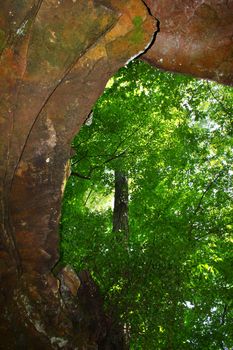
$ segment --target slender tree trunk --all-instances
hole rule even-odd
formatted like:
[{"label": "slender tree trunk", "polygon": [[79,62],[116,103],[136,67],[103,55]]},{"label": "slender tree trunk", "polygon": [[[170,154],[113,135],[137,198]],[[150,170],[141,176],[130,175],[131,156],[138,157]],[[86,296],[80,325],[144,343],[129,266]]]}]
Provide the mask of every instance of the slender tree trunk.
[{"label": "slender tree trunk", "polygon": [[113,223],[113,232],[118,233],[123,233],[124,237],[128,239],[129,232],[128,213],[128,179],[127,172],[123,171],[120,171],[116,170],[115,173],[115,195],[114,200]]},{"label": "slender tree trunk", "polygon": [[[113,222],[113,231],[116,235],[117,239],[121,244],[122,240],[126,247],[127,252],[128,250],[129,227],[128,206],[129,199],[128,182],[128,175],[126,171],[122,171],[116,170],[115,173],[115,194],[114,199]],[[122,350],[130,350],[130,324],[124,323],[122,331],[123,335],[123,339]],[[127,279],[128,273],[127,269],[126,271],[123,271],[124,275]]]}]

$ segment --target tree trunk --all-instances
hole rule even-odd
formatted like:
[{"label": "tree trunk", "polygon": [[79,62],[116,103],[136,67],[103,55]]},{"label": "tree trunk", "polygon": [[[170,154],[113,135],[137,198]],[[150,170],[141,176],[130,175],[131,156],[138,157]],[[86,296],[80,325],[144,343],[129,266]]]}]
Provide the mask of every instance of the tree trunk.
[{"label": "tree trunk", "polygon": [[[125,171],[115,170],[115,190],[114,199],[113,222],[113,233],[115,233],[117,241],[125,246],[126,251],[128,252],[129,225],[128,208],[129,199],[128,184],[128,173]],[[122,350],[129,350],[130,346],[130,329],[129,324],[125,323],[122,327],[121,332],[123,336],[122,343]],[[125,278],[128,278],[130,276],[126,268],[123,272]]]},{"label": "tree trunk", "polygon": [[114,199],[113,222],[113,232],[120,234],[121,233],[125,239],[128,239],[129,230],[128,215],[128,177],[126,172],[117,170],[115,172],[115,192]]}]

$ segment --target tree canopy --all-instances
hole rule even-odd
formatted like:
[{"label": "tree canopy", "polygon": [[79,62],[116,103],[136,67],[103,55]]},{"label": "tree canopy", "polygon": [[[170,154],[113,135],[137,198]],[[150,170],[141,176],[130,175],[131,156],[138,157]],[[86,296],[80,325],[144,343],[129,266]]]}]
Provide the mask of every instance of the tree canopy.
[{"label": "tree canopy", "polygon": [[[73,266],[77,270],[88,269],[99,286],[105,301],[106,311],[123,326],[130,342],[130,349],[178,349],[196,349],[209,350],[230,349],[233,345],[233,246],[232,223],[232,130],[233,92],[231,88],[192,78],[158,71],[139,61],[134,61],[119,71],[108,83],[104,93],[98,100],[81,131],[73,141],[74,154],[71,159],[71,175],[66,187],[61,223],[61,248],[63,261]],[[114,177],[118,171],[126,175],[128,189],[127,236],[124,229],[113,230]]]}]

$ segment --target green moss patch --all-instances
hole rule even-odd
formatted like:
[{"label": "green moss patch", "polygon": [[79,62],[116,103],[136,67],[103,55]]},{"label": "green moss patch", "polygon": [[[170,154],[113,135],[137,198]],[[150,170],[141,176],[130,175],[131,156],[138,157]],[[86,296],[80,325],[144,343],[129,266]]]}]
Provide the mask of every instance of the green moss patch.
[{"label": "green moss patch", "polygon": [[1,29],[0,30],[0,50],[2,50],[4,48],[6,40],[6,36],[5,32]]},{"label": "green moss patch", "polygon": [[133,19],[134,30],[130,38],[131,42],[133,42],[135,44],[139,44],[143,41],[144,37],[143,26],[142,28],[143,20],[141,16],[135,16]]}]

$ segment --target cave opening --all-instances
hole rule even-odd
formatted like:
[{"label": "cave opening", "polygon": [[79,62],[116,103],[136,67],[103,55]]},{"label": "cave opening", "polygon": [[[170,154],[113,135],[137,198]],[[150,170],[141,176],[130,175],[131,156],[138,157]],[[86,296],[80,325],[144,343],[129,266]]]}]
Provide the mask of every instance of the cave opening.
[{"label": "cave opening", "polygon": [[[230,119],[232,100],[227,90],[211,87],[211,98],[200,104],[198,98],[189,103],[189,96],[182,107],[164,108],[165,123],[160,124],[156,110],[151,121],[148,112],[152,107],[145,88],[135,90],[146,103],[142,116],[149,124],[145,129],[137,120],[136,100],[133,113],[128,113],[129,120],[134,120],[134,142],[129,142],[129,148],[122,148],[117,159],[107,162],[102,181],[98,180],[98,164],[94,162],[96,182],[87,202],[88,206],[81,214],[87,213],[91,232],[95,234],[98,248],[100,253],[96,262],[107,262],[106,266],[99,264],[103,281],[99,283],[93,273],[93,268],[79,264],[83,268],[90,268],[78,277],[71,268],[66,267],[56,274],[54,267],[59,258],[58,235],[61,202],[70,151],[70,141],[83,123],[93,105],[102,92],[108,79],[131,58],[149,47],[160,20],[160,31],[154,43],[142,58],[154,66],[167,70],[190,74],[232,85],[232,2],[201,1],[100,0],[80,1],[31,0],[2,2],[0,14],[0,104],[0,131],[1,137],[0,184],[0,319],[1,349],[18,349],[113,349],[112,339],[122,338],[114,348],[122,349],[126,345],[135,346],[135,338],[140,338],[136,346],[149,348],[153,345],[147,334],[161,343],[154,348],[180,347],[183,340],[190,343],[183,346],[196,348],[229,347],[229,318],[231,314],[231,255],[225,252],[231,250],[231,227],[228,205],[231,192],[225,170],[228,166]],[[178,156],[184,143],[194,157],[189,160],[190,166],[194,164],[197,141],[205,133],[205,141],[201,143],[203,166],[209,163],[207,179],[197,166],[200,178],[193,182],[197,175],[192,168],[174,178],[176,182],[169,188],[175,164],[182,163],[185,170],[187,157]],[[176,251],[172,259],[164,258],[165,249],[171,255],[172,247],[184,247],[184,239],[173,224],[169,225],[169,218],[176,218],[181,233],[187,223],[194,247],[187,264],[182,264],[191,244],[188,239],[186,253],[178,260]],[[177,309],[183,311],[185,327],[193,334],[184,340],[181,335],[179,345],[170,345],[176,341],[173,325]],[[189,197],[179,197],[176,189],[186,184],[189,193],[193,192],[193,205],[187,207],[183,214],[177,208],[167,205],[169,198],[182,202],[184,209]],[[124,183],[123,202],[116,200],[114,221],[109,200],[99,194],[113,189],[114,173],[116,193]],[[201,304],[202,296],[192,293],[192,282],[196,288],[198,277],[205,296],[208,292],[215,304]],[[124,146],[131,137],[131,126],[118,120],[125,133],[122,137]],[[168,288],[168,280],[174,281],[176,270],[180,289]],[[114,315],[111,320],[105,295],[115,299],[111,303]],[[190,273],[193,279],[179,279],[181,266],[183,272]],[[165,92],[159,89],[156,96],[158,107]],[[142,139],[151,138],[150,143],[139,142],[139,133],[145,130]],[[97,203],[89,204],[94,192],[98,200],[99,210],[95,210]],[[177,109],[180,114],[175,121],[166,114],[167,109],[173,116]],[[86,261],[91,262],[84,249],[78,251],[81,258],[86,254]],[[204,234],[207,227],[212,236],[211,243]],[[192,234],[201,230],[203,235],[194,240]],[[185,113],[191,116],[191,122],[185,125]],[[116,319],[120,326],[112,332],[112,325]],[[214,292],[210,293],[207,282],[212,286],[216,280]],[[72,222],[70,206],[66,223]],[[176,89],[173,84],[169,89],[171,97]],[[181,303],[179,297],[183,291],[187,293]],[[169,106],[169,97],[164,100],[163,107]],[[224,190],[220,193],[216,187],[219,182]],[[203,116],[207,110],[211,117],[207,120]],[[182,314],[178,314],[177,324],[181,324]],[[94,123],[85,129],[90,130],[98,119],[95,115]],[[120,209],[127,214],[121,221]],[[182,138],[177,154],[174,149]],[[193,220],[192,214],[198,214],[199,220]],[[101,227],[101,232],[93,230],[93,226]],[[114,275],[107,269],[113,264]],[[107,238],[111,244],[111,249],[105,245]],[[115,150],[105,148],[111,156]],[[206,338],[214,339],[211,347]],[[202,321],[195,323],[197,313]],[[171,303],[171,295],[179,302]],[[188,95],[194,90],[191,83]],[[218,207],[210,207],[214,200]],[[102,311],[104,298],[106,312]],[[63,214],[62,227],[66,228]],[[216,99],[220,101],[221,109],[216,103]],[[226,201],[226,211],[221,209]],[[197,268],[190,272],[190,265]],[[207,106],[212,98],[211,109]],[[126,100],[123,93],[122,106]],[[62,242],[68,247],[71,242]],[[223,335],[228,340],[222,343]],[[72,215],[78,219],[74,209]],[[113,288],[106,288],[109,282]],[[102,132],[107,137],[110,132]],[[198,297],[192,301],[193,294]],[[166,157],[160,157],[162,151]]]},{"label": "cave opening", "polygon": [[[231,88],[210,82],[170,73],[161,72],[136,59],[118,72],[108,83],[104,92],[93,108],[80,132],[72,141],[71,174],[66,187],[63,203],[60,229],[61,239],[61,263],[72,267],[81,278],[88,276],[100,292],[106,314],[111,323],[111,331],[121,335],[125,349],[178,349],[182,343],[185,347],[213,349],[228,348],[232,347],[231,323],[232,311],[230,307],[232,300],[229,293],[232,287],[232,275],[230,268],[232,241],[231,211],[232,191],[231,179],[232,175],[231,115],[233,97]],[[89,309],[95,319],[96,308],[91,302]],[[98,293],[97,304],[101,301]]]}]

